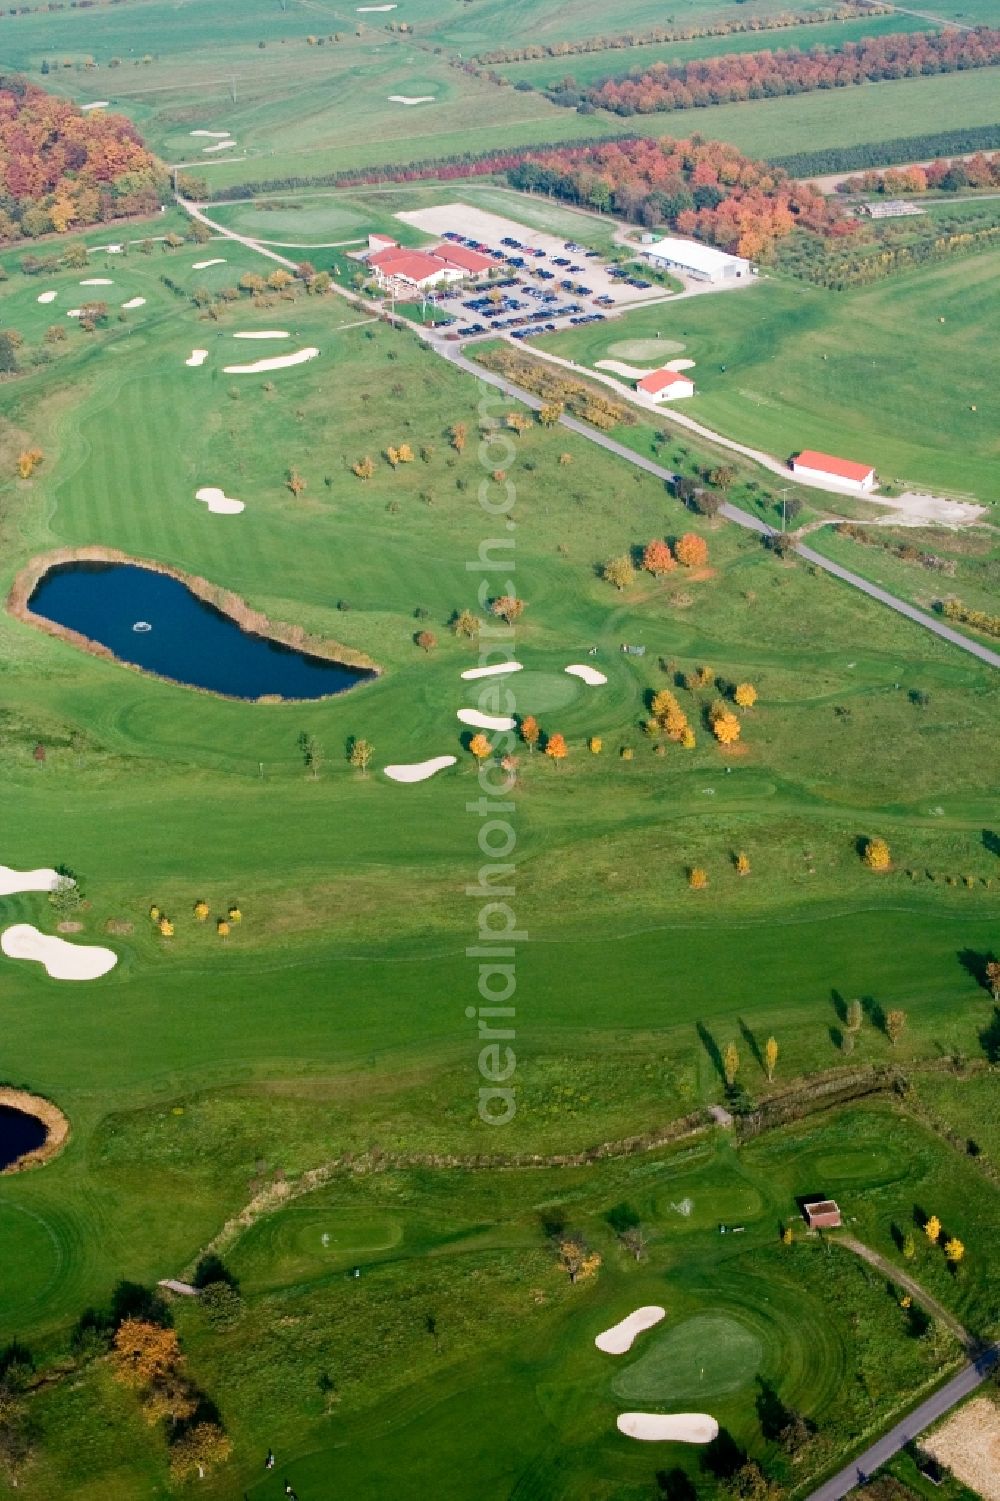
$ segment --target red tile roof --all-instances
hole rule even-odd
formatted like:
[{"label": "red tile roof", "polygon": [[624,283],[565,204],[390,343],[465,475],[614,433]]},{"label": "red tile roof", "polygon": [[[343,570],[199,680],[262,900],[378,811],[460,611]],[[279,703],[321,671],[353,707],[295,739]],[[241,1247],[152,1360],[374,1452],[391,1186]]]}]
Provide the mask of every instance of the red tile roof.
[{"label": "red tile roof", "polygon": [[693,385],[691,378],[685,373],[661,369],[650,373],[638,380],[638,389],[650,394],[656,394],[680,382]]},{"label": "red tile roof", "polygon": [[863,482],[873,471],[873,466],[832,456],[818,451],[803,450],[792,459],[792,468],[804,467],[828,474],[834,477],[855,482]]},{"label": "red tile roof", "polygon": [[380,266],[387,262],[408,253],[397,245],[391,244],[380,250],[371,253],[365,258],[368,265]]},{"label": "red tile roof", "polygon": [[431,254],[462,270],[472,272],[485,272],[499,263],[493,258],[464,246],[445,243],[435,247]]},{"label": "red tile roof", "polygon": [[416,251],[406,252],[394,251],[384,256],[382,252],[368,260],[370,265],[374,260],[384,276],[400,276],[415,282],[421,282],[448,269],[443,262],[435,257]]}]

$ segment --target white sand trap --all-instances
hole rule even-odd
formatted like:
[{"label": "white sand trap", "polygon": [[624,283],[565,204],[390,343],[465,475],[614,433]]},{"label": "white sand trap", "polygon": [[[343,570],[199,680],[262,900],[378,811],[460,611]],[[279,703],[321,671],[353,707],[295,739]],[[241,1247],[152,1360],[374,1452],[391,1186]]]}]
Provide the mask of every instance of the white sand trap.
[{"label": "white sand trap", "polygon": [[106,278],[93,278],[91,279],[82,280],[79,284],[84,287],[97,286],[109,286],[113,285],[112,279]]},{"label": "white sand trap", "polygon": [[56,290],[49,290],[39,295],[36,300],[41,304],[49,304],[55,300],[58,294]]},{"label": "white sand trap", "polygon": [[52,891],[62,878],[53,868],[38,868],[31,870],[21,871],[0,864],[0,897],[23,892]]},{"label": "white sand trap", "polygon": [[389,12],[399,7],[394,3],[392,4],[386,4],[356,7],[357,13],[366,13]]},{"label": "white sand trap", "polygon": [[663,1415],[644,1413],[622,1413],[617,1420],[618,1430],[626,1436],[645,1441],[671,1441],[695,1444],[707,1444],[717,1437],[719,1430],[718,1422],[709,1415],[696,1413]]},{"label": "white sand trap", "polygon": [[223,490],[217,487],[203,487],[196,492],[196,499],[206,504],[210,512],[217,514],[235,515],[241,513],[245,508],[245,504],[240,500],[228,497]]},{"label": "white sand trap", "polygon": [[607,680],[606,675],[595,669],[586,665],[574,664],[563,669],[566,673],[572,675],[593,686],[605,684]]},{"label": "white sand trap", "polygon": [[128,310],[135,309],[145,305],[147,299],[137,296],[125,302],[121,305],[123,309]]},{"label": "white sand trap", "polygon": [[672,359],[666,363],[665,368],[676,372],[680,372],[689,369],[695,368],[696,362],[691,359]]},{"label": "white sand trap", "polygon": [[598,1349],[611,1355],[620,1355],[628,1352],[639,1334],[654,1326],[665,1318],[666,1312],[664,1308],[658,1305],[647,1305],[639,1308],[615,1325],[597,1335],[594,1342]]},{"label": "white sand trap", "polygon": [[224,374],[258,374],[290,367],[304,363],[316,357],[320,353],[317,347],[307,347],[293,354],[262,359],[248,365],[236,365],[224,367]]},{"label": "white sand trap", "polygon": [[458,719],[464,724],[480,729],[496,731],[506,731],[513,730],[516,726],[515,719],[505,716],[489,715],[473,709],[462,709],[457,712]]},{"label": "white sand trap", "polygon": [[632,379],[639,379],[648,374],[652,374],[652,369],[661,367],[639,367],[617,360],[602,359],[595,362],[595,368],[608,371]]},{"label": "white sand trap", "polygon": [[235,148],[238,143],[232,139],[228,139],[203,147],[203,153],[216,153]]},{"label": "white sand trap", "polygon": [[66,316],[73,318],[80,318],[82,315],[82,309],[76,308],[67,311]]},{"label": "white sand trap", "polygon": [[201,261],[193,264],[192,269],[197,270],[206,269],[213,266],[226,263],[226,258],[214,258]]},{"label": "white sand trap", "polygon": [[454,755],[442,755],[417,763],[405,763],[389,765],[383,768],[384,775],[394,781],[402,783],[417,783],[429,779],[439,771],[455,764],[457,759]]},{"label": "white sand trap", "polygon": [[186,366],[194,368],[200,367],[208,357],[208,351],[203,349],[194,349],[190,357],[185,362]]},{"label": "white sand trap", "polygon": [[515,661],[465,670],[461,674],[461,678],[465,680],[473,680],[491,677],[523,670],[522,665]]},{"label": "white sand trap", "polygon": [[103,109],[109,107],[110,101],[104,100],[100,100],[80,105],[81,111],[87,111]]},{"label": "white sand trap", "polygon": [[231,135],[228,130],[215,131],[204,129],[195,129],[190,132],[191,137],[202,137],[222,139],[227,138]]},{"label": "white sand trap", "polygon": [[233,334],[233,337],[238,339],[261,340],[274,340],[287,339],[290,335],[288,331],[268,330],[264,331],[238,332]]},{"label": "white sand trap", "polygon": [[389,95],[387,101],[399,103],[405,106],[409,106],[418,105],[427,102],[435,102],[436,96],[415,96]]},{"label": "white sand trap", "polygon": [[34,961],[42,964],[51,978],[62,980],[92,980],[104,975],[118,963],[118,956],[110,949],[100,946],[88,946],[71,944],[60,938],[43,934],[31,924],[17,924],[6,929],[0,937],[0,948],[8,958]]}]

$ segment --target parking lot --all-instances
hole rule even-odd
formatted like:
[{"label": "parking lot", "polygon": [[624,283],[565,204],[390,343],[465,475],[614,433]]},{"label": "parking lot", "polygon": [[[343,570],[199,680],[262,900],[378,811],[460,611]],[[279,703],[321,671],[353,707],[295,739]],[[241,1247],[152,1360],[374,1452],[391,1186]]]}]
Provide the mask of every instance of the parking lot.
[{"label": "parking lot", "polygon": [[453,331],[466,338],[499,331],[519,340],[560,327],[600,321],[617,308],[634,302],[656,300],[664,293],[638,273],[608,265],[596,251],[468,205],[452,204],[397,214],[398,219],[448,240],[494,256],[505,274],[471,290],[437,289],[429,300],[455,320]]}]

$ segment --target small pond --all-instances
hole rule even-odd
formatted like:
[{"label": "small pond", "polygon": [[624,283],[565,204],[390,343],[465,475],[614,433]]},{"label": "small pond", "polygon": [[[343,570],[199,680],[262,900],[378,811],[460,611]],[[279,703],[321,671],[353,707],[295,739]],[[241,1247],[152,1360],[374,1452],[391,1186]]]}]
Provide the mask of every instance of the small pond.
[{"label": "small pond", "polygon": [[47,1128],[37,1117],[7,1105],[0,1104],[0,1171],[5,1170],[23,1156],[39,1148],[46,1140]]},{"label": "small pond", "polygon": [[52,567],[38,583],[28,603],[34,613],[105,646],[121,660],[180,683],[250,701],[270,694],[293,700],[315,699],[338,693],[374,676],[372,672],[319,658],[241,629],[233,620],[200,599],[180,580],[134,564],[81,563]]}]

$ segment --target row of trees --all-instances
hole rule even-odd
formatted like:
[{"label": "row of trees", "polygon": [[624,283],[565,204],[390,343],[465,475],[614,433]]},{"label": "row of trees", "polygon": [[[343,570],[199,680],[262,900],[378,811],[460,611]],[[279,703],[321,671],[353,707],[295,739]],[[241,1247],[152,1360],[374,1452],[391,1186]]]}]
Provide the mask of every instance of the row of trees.
[{"label": "row of trees", "polygon": [[745,157],[730,144],[693,137],[685,140],[672,139],[623,141],[527,156],[507,174],[512,186],[528,191],[539,191],[648,225],[670,223],[681,231],[750,257],[760,257],[797,227],[828,235],[850,235],[857,232],[857,222],[846,217],[841,205],[825,199],[812,185],[791,181],[783,171]]},{"label": "row of trees", "polygon": [[880,194],[892,197],[908,194],[922,194],[928,192],[957,192],[967,188],[986,189],[1000,187],[1000,152],[989,155],[979,152],[970,158],[950,160],[938,158],[925,167],[914,165],[889,168],[883,171],[869,171],[860,176],[849,178],[838,184],[837,191],[843,194],[857,193]]},{"label": "row of trees", "polygon": [[938,602],[937,607],[946,619],[962,624],[966,624],[983,633],[995,637],[1000,637],[1000,614],[995,614],[965,605],[960,599],[955,598]]},{"label": "row of trees", "polygon": [[[689,569],[704,567],[708,561],[708,546],[704,538],[695,533],[685,533],[674,542],[673,547],[663,539],[653,539],[642,550],[640,568],[658,578],[673,572],[679,564]],[[601,574],[604,579],[622,591],[634,582],[637,572],[636,564],[630,552],[610,558],[602,567]]]},{"label": "row of trees", "polygon": [[1000,147],[1000,125],[992,125],[936,131],[930,133],[866,142],[856,146],[820,148],[771,158],[772,163],[796,178],[841,172],[851,172],[871,167],[972,153]]},{"label": "row of trees", "polygon": [[732,53],[680,63],[659,62],[644,71],[633,70],[627,77],[606,79],[585,91],[585,97],[592,105],[626,116],[708,106],[720,103],[769,98],[884,80],[923,76],[994,65],[1000,60],[1000,29],[981,27],[967,31],[915,32],[866,37],[835,50],[821,45],[805,51],[797,49],[764,50],[750,53]]},{"label": "row of trees", "polygon": [[891,220],[879,224],[875,233],[867,225],[850,241],[828,241],[814,235],[796,235],[782,245],[778,259],[782,268],[794,275],[835,291],[870,284],[895,274],[959,256],[993,249],[1000,241],[1000,222],[995,222],[994,204],[984,204],[980,222],[949,225],[941,218]]},{"label": "row of trees", "polygon": [[531,44],[519,47],[494,49],[479,55],[478,61],[489,65],[555,58],[649,45],[693,40],[703,37],[767,31],[811,24],[823,24],[890,12],[891,6],[878,4],[874,1],[868,5],[847,4],[799,13],[791,11],[731,16],[701,25],[653,27],[645,31],[630,30],[618,35],[593,37],[572,41],[561,40],[550,44]]},{"label": "row of trees", "polygon": [[146,147],[132,123],[122,116],[101,111],[84,112],[65,99],[56,97],[17,76],[0,76],[0,243],[37,236],[130,215],[149,215],[157,209],[167,189],[166,169]]}]

